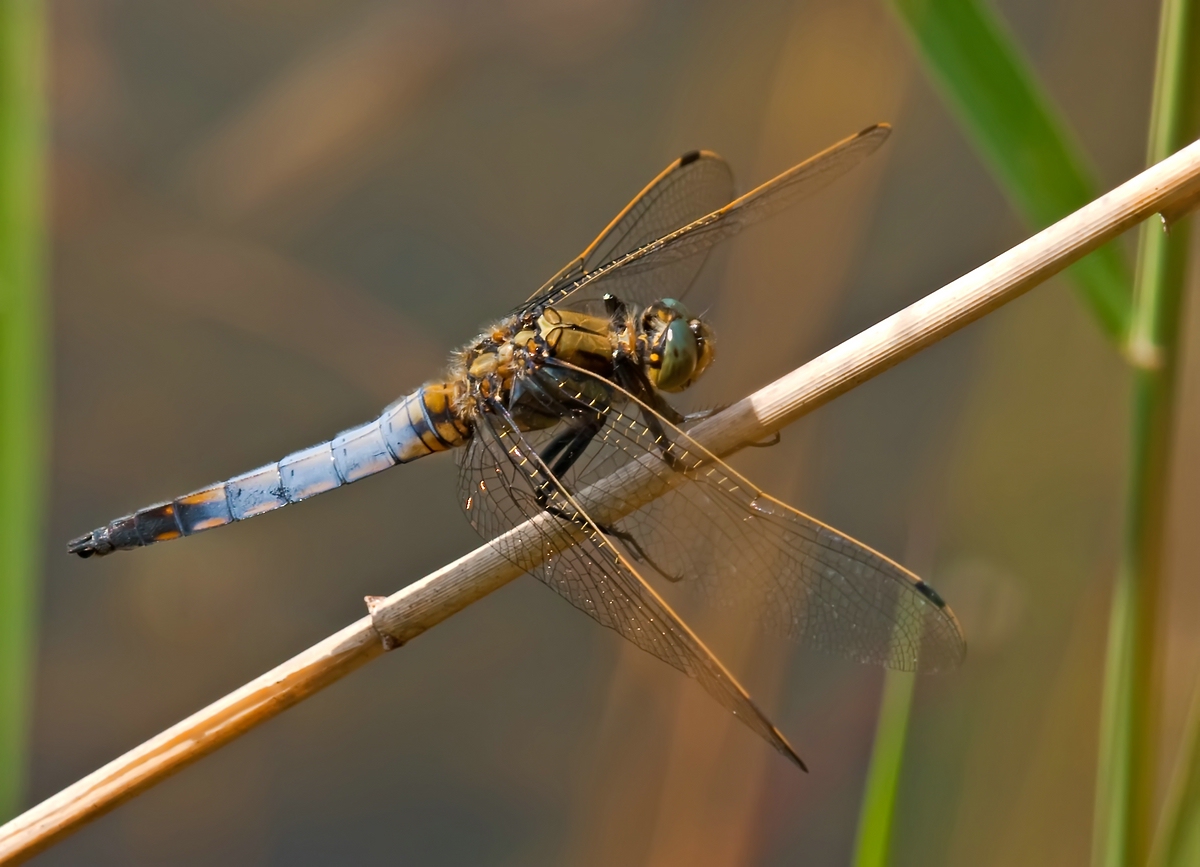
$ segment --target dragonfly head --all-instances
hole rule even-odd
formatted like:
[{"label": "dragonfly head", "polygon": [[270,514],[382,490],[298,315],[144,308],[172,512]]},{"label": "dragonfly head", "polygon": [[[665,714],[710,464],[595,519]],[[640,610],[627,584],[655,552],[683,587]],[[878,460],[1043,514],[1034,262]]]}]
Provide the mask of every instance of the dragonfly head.
[{"label": "dragonfly head", "polygon": [[640,325],[641,336],[644,341],[643,363],[649,379],[656,388],[665,392],[679,392],[693,384],[710,364],[714,356],[714,343],[712,331],[702,320],[692,317],[681,303],[673,299],[661,299],[648,307],[642,315]]}]

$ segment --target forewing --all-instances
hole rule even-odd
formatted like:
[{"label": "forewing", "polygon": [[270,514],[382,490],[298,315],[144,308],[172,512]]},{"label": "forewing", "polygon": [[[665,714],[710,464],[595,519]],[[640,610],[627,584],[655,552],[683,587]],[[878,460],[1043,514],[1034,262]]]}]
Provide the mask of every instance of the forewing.
[{"label": "forewing", "polygon": [[[716,606],[748,610],[768,630],[824,652],[903,670],[940,670],[958,665],[966,651],[958,621],[936,592],[917,576],[875,550],[767,495],[672,424],[609,382],[606,387],[619,398],[603,410],[604,427],[561,480],[593,516],[615,528],[617,543],[644,574],[695,584]],[[637,499],[625,494],[634,474],[652,476],[647,493],[639,487]],[[610,515],[589,504],[613,499],[624,500]],[[575,380],[591,375],[573,368]],[[579,397],[579,408],[596,406]]]},{"label": "forewing", "polygon": [[[570,299],[572,303],[601,298],[605,294],[612,294],[626,301],[645,303],[659,297],[679,297],[665,291],[676,279],[673,275],[688,271],[695,275],[709,250],[723,240],[811,195],[846,173],[881,146],[891,132],[887,124],[879,124],[841,141],[744,195],[664,236],[649,242],[594,268],[562,272],[534,299],[538,303],[561,304]],[[655,281],[659,273],[669,275],[670,279]]]},{"label": "forewing", "polygon": [[[544,465],[535,448],[504,416],[486,411],[475,422],[475,434],[460,461],[460,493],[471,524],[513,562],[527,570],[595,620],[697,680],[715,699],[781,752],[804,767],[789,745],[725,668],[645,581]],[[533,518],[540,541],[537,551],[516,543],[506,532]]]},{"label": "forewing", "polygon": [[[693,151],[675,160],[658,175],[623,209],[584,251],[530,297],[526,306],[537,304],[578,282],[585,273],[593,271],[683,227],[729,203],[734,195],[732,171],[724,159],[710,151]],[[668,298],[684,294],[703,264],[705,257],[695,257],[691,261],[656,276],[655,284]]]}]

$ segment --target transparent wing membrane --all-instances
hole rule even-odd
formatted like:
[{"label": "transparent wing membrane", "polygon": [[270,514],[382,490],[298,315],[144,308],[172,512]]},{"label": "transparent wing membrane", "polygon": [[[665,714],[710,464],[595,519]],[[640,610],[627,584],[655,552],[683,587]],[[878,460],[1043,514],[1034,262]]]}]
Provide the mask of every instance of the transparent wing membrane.
[{"label": "transparent wing membrane", "polygon": [[[880,123],[834,145],[744,195],[664,235],[632,248],[628,243],[606,243],[611,227],[576,262],[572,263],[530,299],[525,306],[562,304],[569,299],[574,303],[598,299],[610,293],[626,301],[644,304],[662,296],[675,297],[691,283],[711,248],[732,235],[808,197],[849,171],[881,146],[890,133],[890,127]],[[622,213],[630,213],[671,171],[671,167]],[[611,251],[613,258],[605,264],[589,265],[603,251]],[[631,241],[649,234],[634,230],[618,234]],[[621,215],[613,224],[620,225]]]},{"label": "transparent wing membrane", "polygon": [[[539,578],[577,608],[646,651],[696,679],[707,692],[784,755],[804,767],[792,748],[724,667],[657,594],[560,483],[532,445],[503,414],[503,407],[494,412],[484,412],[476,424],[476,434],[460,462],[460,493],[469,521],[484,538],[494,541],[504,555]],[[537,517],[542,550],[533,553],[505,542],[504,533],[527,520]]]},{"label": "transparent wing membrane", "polygon": [[[531,449],[545,448],[575,419],[597,414],[600,427],[577,459],[559,478],[642,574],[695,586],[713,605],[750,612],[766,629],[817,650],[895,669],[932,671],[955,667],[965,655],[965,643],[954,615],[931,587],[909,571],[865,545],[767,495],[635,397],[604,380],[610,401],[568,393],[570,384],[593,375],[573,368],[571,378],[544,376],[544,390],[557,389],[566,422],[551,430],[528,435]],[[648,486],[657,497],[632,500],[622,493],[633,469],[652,477]],[[609,512],[590,506],[614,499],[619,503]],[[555,578],[568,584],[582,580],[574,574]]]},{"label": "transparent wing membrane", "polygon": [[[732,170],[721,157],[709,151],[694,151],[675,160],[654,179],[630,202],[580,255],[531,296],[531,303],[576,283],[584,274],[593,271],[683,227],[730,202],[734,194]],[[627,291],[620,297],[632,299],[658,291],[657,297],[680,297],[685,293],[704,263],[704,257],[696,257],[692,260],[643,282],[647,284],[643,292],[630,285],[623,288]]]}]

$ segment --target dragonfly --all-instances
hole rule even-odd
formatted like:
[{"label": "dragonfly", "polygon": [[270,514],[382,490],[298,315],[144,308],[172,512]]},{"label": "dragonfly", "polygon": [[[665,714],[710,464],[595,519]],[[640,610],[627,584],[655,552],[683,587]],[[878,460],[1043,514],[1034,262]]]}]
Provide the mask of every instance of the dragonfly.
[{"label": "dragonfly", "polygon": [[[458,497],[471,525],[503,554],[595,620],[699,682],[717,701],[793,763],[806,768],[796,751],[729,671],[655,589],[654,583],[693,585],[714,606],[748,603],[763,628],[815,649],[901,670],[939,670],[956,666],[966,654],[963,635],[953,611],[930,585],[888,557],[763,492],[688,433],[707,413],[682,414],[667,399],[697,382],[716,357],[713,329],[683,303],[712,247],[826,186],[880,148],[891,131],[882,123],[848,137],[736,199],[731,169],[711,151],[690,151],[669,164],[617,215],[595,240],[528,299],[455,353],[444,376],[397,400],[372,421],[249,472],[122,517],[70,542],[67,550],[84,558],[176,539],[254,517],[437,452],[458,451]],[[650,480],[637,500],[626,499],[621,480],[634,467]],[[517,545],[511,531],[526,523],[537,528],[539,545]]]}]

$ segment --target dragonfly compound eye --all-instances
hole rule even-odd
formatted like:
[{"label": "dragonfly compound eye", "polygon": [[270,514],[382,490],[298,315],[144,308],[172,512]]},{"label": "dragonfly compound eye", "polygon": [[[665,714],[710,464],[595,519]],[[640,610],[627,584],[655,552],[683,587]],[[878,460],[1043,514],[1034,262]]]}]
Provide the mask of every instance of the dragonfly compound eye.
[{"label": "dragonfly compound eye", "polygon": [[690,330],[696,339],[698,347],[698,356],[694,371],[687,385],[695,381],[707,368],[715,357],[715,341],[713,333],[706,323],[699,319],[691,319],[688,324]]},{"label": "dragonfly compound eye", "polygon": [[[667,392],[679,391],[687,387],[693,379],[701,353],[698,340],[685,319],[675,318],[668,324],[652,353],[651,360],[651,376],[657,388]],[[653,365],[655,355],[659,359],[656,372]]]}]

